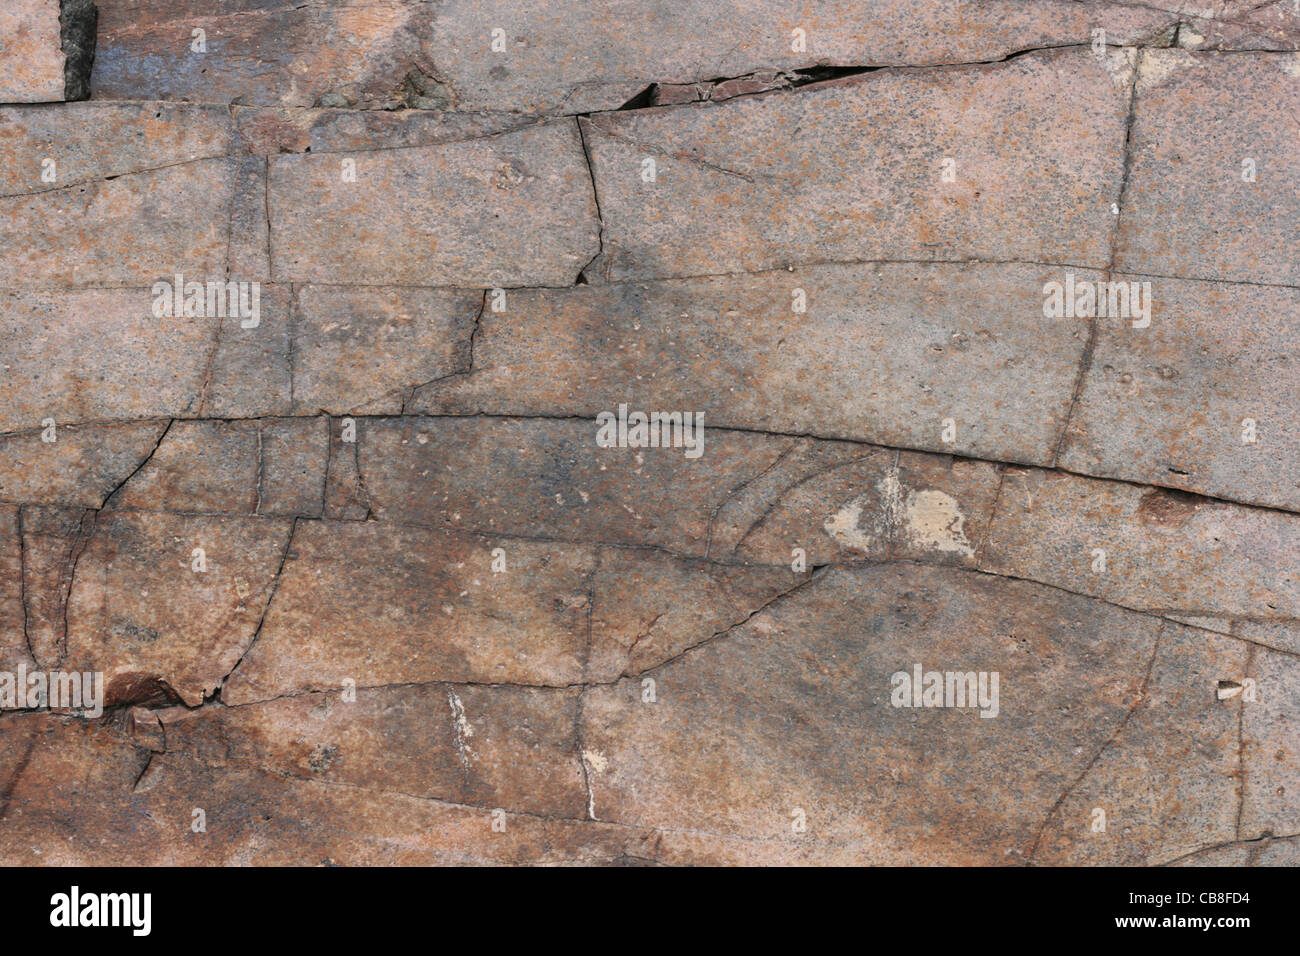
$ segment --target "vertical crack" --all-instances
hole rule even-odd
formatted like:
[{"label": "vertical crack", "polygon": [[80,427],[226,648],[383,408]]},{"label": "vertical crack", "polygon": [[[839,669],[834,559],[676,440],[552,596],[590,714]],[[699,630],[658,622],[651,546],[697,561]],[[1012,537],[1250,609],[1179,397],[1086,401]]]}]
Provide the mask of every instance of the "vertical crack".
[{"label": "vertical crack", "polygon": [[470,375],[474,371],[476,342],[481,326],[481,320],[486,310],[487,300],[491,290],[485,288],[480,302],[473,318],[466,348],[466,354],[462,363],[464,367],[424,382],[415,384],[404,390],[402,403],[398,417],[407,415],[409,408],[416,396],[422,389],[453,378]]},{"label": "vertical crack", "polygon": [[[1131,144],[1137,101],[1137,82],[1144,53],[1140,48],[1134,52],[1128,95],[1128,105],[1122,154],[1121,174],[1110,232],[1108,260],[1103,279],[1110,283],[1114,274],[1118,249],[1124,197],[1127,190],[1131,167]],[[1050,467],[1056,468],[1068,439],[1071,421],[1092,366],[1099,330],[1099,318],[1092,315],[1089,319],[1089,330],[1068,408],[1053,455]]]},{"label": "vertical crack", "polygon": [[58,662],[61,667],[67,662],[69,636],[68,613],[78,563],[95,529],[99,513],[98,509],[85,509],[71,544],[69,556],[61,573],[58,592],[59,602],[58,612],[62,622],[62,630],[58,638],[59,650]]},{"label": "vertical crack", "polygon": [[222,339],[225,321],[219,318],[215,322],[215,328],[214,339],[206,361],[204,375],[197,398],[198,404],[197,415],[202,418],[209,410],[207,406],[209,389]]},{"label": "vertical crack", "polygon": [[173,426],[176,420],[173,418],[168,420],[166,425],[160,433],[153,447],[139,464],[104,497],[99,510],[107,509],[113,498],[137,475],[150,463]]},{"label": "vertical crack", "polygon": [[997,467],[999,474],[999,480],[983,533],[973,552],[972,559],[974,568],[981,569],[980,558],[984,546],[993,529],[1004,486],[1008,466],[1000,463]]},{"label": "vertical crack", "polygon": [[360,452],[361,436],[357,435],[353,445],[354,469],[356,477],[356,489],[366,510],[363,520],[371,520],[373,516],[372,500],[368,489],[362,468]]},{"label": "vertical crack", "polygon": [[254,515],[260,515],[263,497],[264,469],[263,421],[259,418],[256,423],[257,429],[257,461],[256,494],[253,512]]},{"label": "vertical crack", "polygon": [[334,419],[327,415],[325,419],[325,433],[326,439],[324,479],[322,485],[321,504],[319,517],[323,518],[327,516],[334,442]]},{"label": "vertical crack", "polygon": [[91,92],[91,77],[96,49],[98,12],[93,0],[62,0],[60,7],[60,35],[61,47],[65,57],[64,70],[64,99],[69,102],[89,99]]},{"label": "vertical crack", "polygon": [[586,639],[581,669],[582,685],[576,700],[574,725],[574,744],[579,758],[587,801],[586,806],[586,819],[596,821],[593,787],[583,729],[585,719],[584,708],[585,696],[589,687],[588,671],[593,642],[593,633],[592,624],[595,596],[595,580],[600,567],[602,551],[598,547],[594,552],[592,569],[587,582]]},{"label": "vertical crack", "polygon": [[[575,120],[590,179],[593,199],[596,209],[598,220],[598,251],[579,273],[574,285],[589,284],[587,273],[598,261],[602,260],[605,252],[604,239],[604,223],[597,182],[595,177],[590,148],[585,134],[584,117],[578,115]],[[601,278],[607,277],[607,270],[600,270],[604,273]]]},{"label": "vertical crack", "polygon": [[20,578],[19,585],[23,619],[23,634],[26,647],[34,665],[40,667],[40,662],[36,655],[31,641],[29,628],[30,614],[28,605],[27,582],[26,545],[24,529],[24,506],[18,505],[16,519],[16,530],[19,542],[20,568]]},{"label": "vertical crack", "polygon": [[231,276],[234,241],[234,223],[236,211],[239,206],[241,191],[243,187],[243,172],[242,163],[236,159],[234,167],[233,180],[231,186],[231,195],[228,208],[225,240],[224,277],[228,282]]},{"label": "vertical crack", "polygon": [[478,309],[473,319],[468,344],[467,364],[464,374],[468,375],[473,372],[475,359],[475,347],[481,324],[481,320],[485,311],[490,290],[485,289]]},{"label": "vertical crack", "polygon": [[29,735],[26,747],[13,772],[0,793],[0,823],[4,820],[8,813],[14,792],[20,779],[26,770],[36,746],[38,731],[34,729]]},{"label": "vertical crack", "polygon": [[267,275],[269,281],[274,283],[273,247],[270,190],[270,155],[265,158],[263,174],[264,182],[264,215],[266,227]]},{"label": "vertical crack", "polygon": [[1141,66],[1146,54],[1141,50],[1137,50],[1134,55],[1132,75],[1130,79],[1127,114],[1123,146],[1120,182],[1115,203],[1115,212],[1110,233],[1110,244],[1106,276],[1107,282],[1111,279],[1115,270],[1124,200],[1130,178],[1132,162],[1132,137],[1135,120],[1137,101],[1137,84]]},{"label": "vertical crack", "polygon": [[1033,862],[1049,826],[1066,800],[1086,778],[1105,752],[1113,745],[1137,711],[1143,706],[1166,625],[1162,621],[1158,627],[1153,643],[1153,648],[1134,702],[1123,716],[1110,736],[1105,740],[1073,782],[1068,785],[1053,804],[1036,834],[1026,858],[1026,865]]},{"label": "vertical crack", "polygon": [[[1238,695],[1238,725],[1237,729],[1238,759],[1237,775],[1238,779],[1238,803],[1234,833],[1237,840],[1242,839],[1242,822],[1245,808],[1247,776],[1244,748],[1244,727],[1245,693]],[[1248,645],[1247,658],[1245,664],[1245,676],[1250,676],[1256,659],[1257,647],[1254,643]],[[1235,632],[1237,628],[1235,624],[1229,630]]]},{"label": "vertical crack", "polygon": [[219,701],[226,685],[229,680],[242,664],[258,641],[282,578],[284,569],[291,550],[300,518],[296,515],[292,520],[290,529],[280,561],[268,591],[268,596],[249,644],[229,672],[221,679],[213,698]]},{"label": "vertical crack", "polygon": [[289,310],[287,356],[286,360],[289,377],[289,407],[291,415],[297,412],[296,401],[296,346],[297,328],[299,313],[299,299],[300,289],[296,283],[289,283]]}]

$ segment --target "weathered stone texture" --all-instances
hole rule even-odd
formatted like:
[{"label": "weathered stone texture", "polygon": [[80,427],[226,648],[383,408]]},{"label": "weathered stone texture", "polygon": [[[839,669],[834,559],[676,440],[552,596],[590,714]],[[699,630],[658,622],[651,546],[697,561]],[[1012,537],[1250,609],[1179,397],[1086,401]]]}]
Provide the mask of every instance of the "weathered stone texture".
[{"label": "weathered stone texture", "polygon": [[[1006,63],[927,72],[885,71],[800,91],[799,96],[751,97],[708,106],[615,113],[582,120],[604,220],[604,258],[597,271],[610,280],[760,271],[802,263],[853,260],[1022,260],[1104,267],[1121,180],[1132,54],[1117,51],[1098,58],[1087,51],[1059,51],[1020,57]],[[943,160],[955,160],[955,182],[943,182]],[[655,161],[654,182],[647,181],[645,160]]]},{"label": "weathered stone texture", "polygon": [[1300,290],[1119,275],[1118,281],[1151,283],[1153,305],[1150,327],[1140,329],[1125,321],[1099,320],[1096,341],[1060,459],[1062,467],[1095,475],[1161,485],[1241,501],[1300,511],[1300,391],[1295,387],[1300,376],[1294,344],[1300,332]]},{"label": "weathered stone texture", "polygon": [[371,690],[359,689],[352,701],[337,693],[309,694],[242,706],[194,711],[162,711],[162,722],[169,752],[186,754],[216,766],[252,766],[293,778],[371,789],[380,781],[384,790],[418,797],[489,806],[508,806],[520,812],[578,818],[586,812],[581,763],[572,746],[577,690],[404,684]]},{"label": "weathered stone texture", "polygon": [[159,277],[184,272],[206,276],[224,276],[233,191],[239,166],[234,160],[200,160],[187,164],[160,168],[34,194],[0,199],[0,240],[5,250],[0,259],[0,284],[8,288],[82,288],[98,286],[147,285]]},{"label": "weathered stone texture", "polygon": [[[1018,265],[876,265],[819,267],[733,277],[508,293],[501,311],[485,308],[474,338],[474,369],[416,390],[408,410],[453,414],[581,415],[591,417],[624,401],[643,408],[704,412],[706,425],[817,435],[1029,463],[1049,464],[1065,422],[1088,332],[1086,319],[1044,319],[1042,286],[1065,278],[1058,268]],[[947,418],[956,426],[952,442],[943,439]]]},{"label": "weathered stone texture", "polygon": [[1294,54],[1203,54],[1174,50],[1143,51],[1139,62],[1135,114],[1130,143],[1130,167],[1116,250],[1116,266],[1127,272],[1300,286],[1300,260],[1292,253],[1300,237],[1300,222],[1293,184],[1300,175],[1300,158],[1293,146],[1300,134],[1300,59]]},{"label": "weathered stone texture", "polygon": [[398,0],[315,0],[305,3],[288,0],[99,0],[101,15],[93,84],[96,98],[123,99],[160,98],[174,100],[272,106],[354,105],[390,109],[405,103],[403,85],[409,73],[430,69],[425,51],[436,5]]},{"label": "weathered stone texture", "polygon": [[[8,159],[0,169],[0,194],[7,197],[54,190],[206,159],[219,159],[232,153],[235,131],[228,111],[217,106],[151,101],[131,104],[91,102],[68,104],[55,108],[0,108],[0,148]],[[53,182],[41,178],[51,172],[46,160],[53,161]]]},{"label": "weathered stone texture", "polygon": [[343,289],[305,285],[296,292],[294,332],[294,414],[328,413],[401,414],[412,390],[427,383],[468,368],[471,328],[483,305],[483,293],[417,289]]},{"label": "weathered stone texture", "polygon": [[26,606],[24,598],[23,566],[24,560],[20,513],[17,507],[0,504],[0,580],[0,667],[12,674],[21,663],[32,669],[36,664],[28,647]]},{"label": "weathered stone texture", "polygon": [[1242,745],[1243,800],[1240,838],[1256,839],[1262,836],[1288,836],[1300,833],[1300,813],[1297,808],[1296,794],[1300,787],[1300,660],[1295,656],[1260,648],[1254,650],[1248,675],[1256,681],[1256,700],[1243,703]]},{"label": "weathered stone texture", "polygon": [[9,0],[0,10],[0,86],[0,103],[63,101],[65,89],[64,67],[65,59],[60,38],[60,0]]},{"label": "weathered stone texture", "polygon": [[525,541],[505,544],[506,573],[493,573],[493,539],[369,523],[301,522],[258,640],[228,681],[222,700],[237,704],[293,693],[341,688],[346,679],[361,687],[440,681],[560,686],[581,683],[594,555],[589,548],[557,548]]},{"label": "weathered stone texture", "polygon": [[54,442],[41,441],[43,429],[14,433],[0,437],[0,500],[29,504],[64,505],[98,508],[136,469],[150,454],[167,427],[166,421],[146,421],[102,426],[95,425],[55,427]]},{"label": "weathered stone texture", "polygon": [[275,278],[286,281],[373,284],[487,286],[570,285],[600,248],[595,200],[579,134],[572,120],[558,122],[467,142],[360,153],[345,159],[355,165],[355,181],[346,178],[345,161],[337,155],[301,155],[272,157],[269,175],[272,267]]},{"label": "weathered stone texture", "polygon": [[[657,703],[643,703],[638,680],[593,689],[584,697],[584,738],[597,820],[694,829],[749,839],[847,847],[858,862],[1024,863],[1055,800],[1085,770],[1092,755],[1120,727],[1138,695],[1160,624],[1030,584],[980,578],[963,570],[887,568],[829,571],[725,636],[654,671]],[[974,711],[891,707],[890,675],[922,661],[927,669],[947,669],[958,659],[964,668],[1000,671],[1003,687],[998,718],[983,719]],[[795,808],[807,814],[807,833],[791,835]]]},{"label": "weathered stone texture", "polygon": [[[1003,0],[984,2],[889,0],[869,6],[837,0],[797,9],[773,0],[636,7],[620,4],[589,10],[559,4],[522,8],[505,0],[453,0],[442,5],[433,23],[435,58],[459,109],[585,112],[616,109],[650,83],[681,84],[766,70],[793,70],[823,66],[884,66],[995,61],[1020,50],[1089,43],[1094,29],[1105,29],[1111,42],[1123,43],[1154,36],[1173,24],[1176,18],[1158,11],[1105,3],[1076,4],[1051,0],[1031,6]],[[492,49],[492,28],[503,29],[503,50]],[[804,49],[796,49],[795,28],[803,31]],[[629,15],[638,21],[629,37]]]},{"label": "weathered stone texture", "polygon": [[216,329],[209,320],[152,318],[152,298],[147,288],[125,290],[96,290],[71,294],[52,292],[4,292],[0,321],[0,347],[6,374],[0,381],[0,431],[39,431],[48,417],[58,424],[171,417],[188,408],[197,409],[207,359]]},{"label": "weathered stone texture", "polygon": [[1113,483],[1047,472],[1007,470],[996,516],[981,551],[980,568],[991,572],[1032,579],[1141,610],[1167,615],[1290,621],[1300,617],[1300,581],[1292,572],[1300,552],[1300,515],[1243,508],[1174,491]]},{"label": "weathered stone texture", "polygon": [[[1290,0],[1103,2],[988,0],[523,4],[491,0],[102,0],[99,37],[90,36],[87,0],[9,0],[0,17],[0,864],[68,865],[1292,865],[1300,863],[1300,444],[1296,370],[1300,17]],[[1051,315],[1053,285],[1150,282],[1150,317]],[[20,669],[102,674],[106,706],[31,708],[6,692]],[[604,441],[619,411],[703,424],[655,443]],[[217,307],[185,284],[243,283],[254,313]]]},{"label": "weathered stone texture", "polygon": [[[1248,651],[1238,642],[1169,624],[1159,634],[1159,644],[1127,719],[1096,753],[1086,772],[1066,790],[1045,824],[1036,860],[1044,864],[1159,865],[1211,844],[1235,840],[1239,796],[1238,729],[1241,699],[1217,699],[1218,681],[1241,681]],[[1105,831],[1093,831],[1098,809],[1105,813]]]},{"label": "weathered stone texture", "polygon": [[304,418],[251,421],[174,421],[151,455],[123,485],[113,501],[113,507],[132,510],[204,513],[234,515],[299,515],[319,517],[324,489],[327,433],[325,420]]},{"label": "weathered stone texture", "polygon": [[292,522],[286,519],[250,519],[116,512],[99,516],[76,563],[75,578],[67,608],[67,668],[104,672],[107,704],[156,702],[172,694],[194,707],[216,691],[244,654],[257,632],[289,540]]}]

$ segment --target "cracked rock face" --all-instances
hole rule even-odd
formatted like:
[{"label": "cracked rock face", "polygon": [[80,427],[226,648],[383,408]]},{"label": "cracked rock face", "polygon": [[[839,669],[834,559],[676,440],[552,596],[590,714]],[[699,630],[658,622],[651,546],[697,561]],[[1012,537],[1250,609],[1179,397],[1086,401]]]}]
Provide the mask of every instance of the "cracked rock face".
[{"label": "cracked rock face", "polygon": [[37,103],[82,100],[90,94],[89,78],[95,54],[97,11],[93,0],[10,0],[0,11],[0,103]]},{"label": "cracked rock face", "polygon": [[592,6],[483,0],[11,0],[0,13],[0,637],[0,863],[110,865],[1297,865],[1300,842],[1300,475],[1296,200],[1300,22],[1291,0],[1132,3],[986,0]]}]

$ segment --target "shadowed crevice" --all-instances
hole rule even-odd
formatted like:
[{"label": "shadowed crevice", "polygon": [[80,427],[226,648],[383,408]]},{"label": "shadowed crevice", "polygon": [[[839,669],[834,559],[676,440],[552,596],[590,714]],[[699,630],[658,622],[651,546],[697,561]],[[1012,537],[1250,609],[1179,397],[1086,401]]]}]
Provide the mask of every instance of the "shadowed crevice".
[{"label": "shadowed crevice", "polygon": [[65,56],[64,77],[66,101],[75,101],[89,99],[91,91],[91,74],[95,55],[98,12],[93,0],[62,0],[60,14],[61,46]]}]

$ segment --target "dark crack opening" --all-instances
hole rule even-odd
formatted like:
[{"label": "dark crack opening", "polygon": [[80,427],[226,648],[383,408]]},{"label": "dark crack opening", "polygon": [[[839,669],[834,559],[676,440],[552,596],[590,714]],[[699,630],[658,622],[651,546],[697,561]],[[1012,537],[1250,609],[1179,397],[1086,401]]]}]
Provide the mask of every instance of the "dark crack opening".
[{"label": "dark crack opening", "polygon": [[65,98],[68,102],[89,99],[91,90],[91,74],[95,55],[98,12],[93,0],[62,0],[60,15],[61,46],[65,56],[64,76],[65,80]]}]

